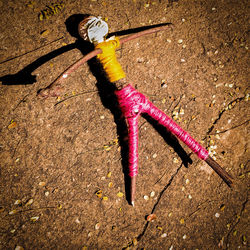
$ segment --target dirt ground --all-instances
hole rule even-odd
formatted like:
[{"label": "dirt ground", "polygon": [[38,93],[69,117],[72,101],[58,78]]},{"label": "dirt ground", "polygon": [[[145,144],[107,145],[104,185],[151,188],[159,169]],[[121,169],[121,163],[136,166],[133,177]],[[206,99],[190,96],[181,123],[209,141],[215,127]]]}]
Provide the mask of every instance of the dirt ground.
[{"label": "dirt ground", "polygon": [[[166,1],[162,0],[126,0],[122,1],[108,0],[98,0],[64,1],[64,8],[47,19],[39,20],[38,15],[51,1],[0,0],[1,23],[0,44],[0,96],[0,156],[1,162],[0,225],[0,249],[7,249],[248,249],[249,239],[249,208],[248,197],[249,163],[249,104],[248,61],[249,37],[249,2],[245,0],[193,0]],[[95,64],[84,64],[63,82],[64,92],[60,97],[41,99],[37,98],[37,91],[49,85],[57,76],[89,50],[89,46],[79,48],[79,41],[75,36],[76,22],[82,18],[82,14],[93,14],[107,19],[111,33],[168,22],[175,24],[173,29],[142,37],[125,44],[116,52],[131,84],[148,97],[155,105],[163,110],[207,149],[210,153],[234,178],[234,189],[230,189],[214,171],[194,154],[189,155],[193,162],[186,167],[184,156],[192,152],[182,143],[178,144],[169,134],[144,117],[139,119],[139,171],[135,207],[129,205],[125,178],[126,155],[122,154],[124,141],[119,135],[119,120],[116,115],[117,108],[109,94],[108,84],[100,78],[94,76]],[[155,214],[155,221],[146,221],[149,214]],[[74,20],[73,24],[67,24],[66,20]]]}]

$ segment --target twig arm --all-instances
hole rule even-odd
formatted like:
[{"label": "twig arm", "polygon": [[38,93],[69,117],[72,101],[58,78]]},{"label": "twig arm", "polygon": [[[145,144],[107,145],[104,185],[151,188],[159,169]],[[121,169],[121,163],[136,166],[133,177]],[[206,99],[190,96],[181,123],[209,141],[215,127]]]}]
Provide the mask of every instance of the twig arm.
[{"label": "twig arm", "polygon": [[[67,69],[47,87],[38,91],[38,96],[43,97],[41,98],[46,98],[50,96],[56,96],[60,95],[60,85],[63,81],[65,79],[73,72],[87,61],[101,53],[102,53],[102,49],[94,49],[96,50],[92,51],[83,57],[73,64]],[[120,43],[122,44],[129,41],[140,37],[146,35],[166,30],[173,26],[172,24],[166,24],[166,25],[158,27],[150,28],[150,29],[139,32],[120,39]]]}]

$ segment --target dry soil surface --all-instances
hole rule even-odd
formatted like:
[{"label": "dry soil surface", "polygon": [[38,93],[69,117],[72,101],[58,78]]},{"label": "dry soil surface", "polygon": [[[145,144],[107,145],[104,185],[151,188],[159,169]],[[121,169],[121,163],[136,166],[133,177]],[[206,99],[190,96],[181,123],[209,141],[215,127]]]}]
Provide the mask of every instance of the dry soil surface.
[{"label": "dry soil surface", "polygon": [[[38,16],[52,1],[0,0],[1,22],[0,47],[0,96],[0,148],[1,170],[0,217],[0,249],[223,249],[248,249],[249,215],[248,191],[249,169],[249,103],[248,61],[249,38],[249,0],[182,0],[176,1],[150,0],[96,0],[64,1],[64,7],[52,16],[47,13],[48,19],[39,20]],[[47,86],[69,66],[92,49],[77,38],[75,31],[82,14],[100,15],[107,20],[111,32],[122,31],[127,34],[134,28],[169,22],[175,24],[173,29],[142,37],[125,44],[116,52],[131,84],[135,87],[200,142],[234,179],[234,188],[230,189],[210,167],[195,155],[182,143],[178,144],[167,132],[143,116],[139,122],[139,174],[137,178],[137,190],[135,207],[129,206],[126,182],[126,154],[122,154],[126,141],[122,134],[122,123],[119,119],[119,109],[115,104],[109,84],[98,75],[98,65],[94,62],[83,65],[63,82],[64,90],[60,97],[41,99],[37,98],[37,91]],[[154,221],[146,221],[149,214],[154,214]],[[193,162],[187,166],[187,154]]]}]

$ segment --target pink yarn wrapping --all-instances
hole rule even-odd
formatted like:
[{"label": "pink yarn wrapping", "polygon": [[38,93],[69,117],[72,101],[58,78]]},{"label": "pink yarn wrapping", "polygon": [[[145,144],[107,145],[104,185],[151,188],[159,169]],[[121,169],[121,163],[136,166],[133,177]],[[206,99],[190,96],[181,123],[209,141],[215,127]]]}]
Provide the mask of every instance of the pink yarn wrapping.
[{"label": "pink yarn wrapping", "polygon": [[128,158],[129,164],[129,176],[133,177],[138,174],[138,118],[141,113],[146,113],[156,120],[162,125],[175,135],[189,147],[193,152],[197,154],[200,159],[205,160],[208,158],[208,151],[203,147],[195,140],[184,130],[178,125],[168,116],[162,111],[155,106],[142,94],[136,90],[130,85],[125,86],[122,90],[116,91],[116,93],[120,107],[128,123],[128,138],[129,154]]}]

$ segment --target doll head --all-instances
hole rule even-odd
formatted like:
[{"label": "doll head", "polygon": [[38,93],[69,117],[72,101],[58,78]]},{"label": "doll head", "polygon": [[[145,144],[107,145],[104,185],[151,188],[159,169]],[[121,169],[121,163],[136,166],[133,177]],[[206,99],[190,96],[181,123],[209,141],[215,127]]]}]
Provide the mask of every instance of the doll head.
[{"label": "doll head", "polygon": [[105,37],[108,33],[108,24],[103,20],[99,17],[90,16],[86,18],[81,22],[79,23],[78,30],[79,34],[81,38],[92,43],[96,44],[100,43],[104,41]]}]

